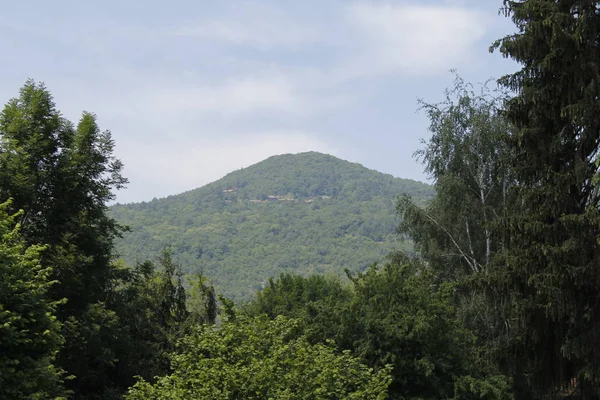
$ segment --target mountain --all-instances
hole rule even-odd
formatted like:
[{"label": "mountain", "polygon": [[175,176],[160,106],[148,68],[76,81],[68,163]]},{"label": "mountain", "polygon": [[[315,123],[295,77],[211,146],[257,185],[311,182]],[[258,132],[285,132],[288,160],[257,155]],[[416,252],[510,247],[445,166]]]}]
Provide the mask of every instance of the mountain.
[{"label": "mountain", "polygon": [[392,249],[407,245],[398,242],[395,232],[398,222],[395,212],[395,201],[399,194],[406,193],[423,202],[433,196],[433,187],[419,182],[396,178],[332,156],[313,152],[274,156],[247,168],[230,173],[220,180],[191,191],[148,202],[112,206],[109,213],[117,220],[133,229],[116,244],[119,254],[130,263],[155,258],[165,246],[170,246],[177,261],[181,263],[186,272],[200,271],[212,281],[221,293],[235,299],[248,298],[270,278],[282,271],[293,271],[301,274],[316,273],[343,274],[345,267],[352,271],[361,270],[384,256]]}]

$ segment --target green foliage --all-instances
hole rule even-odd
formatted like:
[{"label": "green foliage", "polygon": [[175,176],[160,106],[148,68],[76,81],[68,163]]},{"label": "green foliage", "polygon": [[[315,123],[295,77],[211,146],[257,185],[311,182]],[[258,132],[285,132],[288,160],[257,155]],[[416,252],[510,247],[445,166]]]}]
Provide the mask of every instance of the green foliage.
[{"label": "green foliage", "polygon": [[[456,76],[453,88],[445,91],[446,100],[438,105],[419,101],[430,121],[429,131],[433,134],[416,153],[425,166],[425,170],[434,181],[436,195],[425,207],[421,207],[406,196],[399,200],[398,210],[402,217],[399,232],[412,239],[419,255],[435,273],[436,280],[459,283],[456,302],[458,316],[478,337],[478,350],[484,354],[486,359],[502,359],[509,339],[507,328],[510,312],[503,305],[497,289],[486,285],[490,266],[494,257],[505,244],[504,236],[498,227],[500,219],[509,215],[515,202],[515,196],[511,189],[515,186],[514,175],[509,163],[512,153],[504,139],[513,133],[514,129],[503,115],[500,109],[507,95],[499,90],[493,91],[485,83],[476,91],[473,86]],[[496,362],[489,362],[491,370],[497,367]],[[507,373],[514,372],[509,367]]]},{"label": "green foliage", "polygon": [[119,333],[120,323],[115,311],[111,310],[102,302],[89,304],[85,310],[76,317],[72,316],[67,317],[63,323],[63,331],[66,341],[58,356],[61,364],[69,367],[69,378],[75,398],[100,399],[116,398],[107,394],[118,392],[113,379],[115,372],[115,365],[118,359],[117,350],[120,337]]},{"label": "green foliage", "polygon": [[214,324],[216,317],[216,301],[213,289],[203,276],[199,276],[189,293],[193,301],[187,302],[187,295],[183,286],[181,267],[173,262],[170,251],[164,250],[156,266],[149,261],[136,265],[133,269],[123,265],[120,272],[122,276],[120,287],[115,291],[109,304],[110,308],[115,309],[121,325],[112,331],[119,335],[115,368],[118,373],[117,387],[121,391],[134,384],[134,376],[139,376],[147,380],[170,373],[168,354],[175,350],[175,343],[198,324]]},{"label": "green foliage", "polygon": [[212,281],[219,292],[234,299],[246,299],[266,284],[268,279],[282,272],[293,272],[303,274],[341,274],[345,266],[355,271],[364,269],[399,245],[395,233],[398,222],[395,212],[394,197],[402,193],[409,193],[419,200],[425,200],[434,194],[429,186],[418,182],[397,179],[333,157],[317,153],[275,156],[253,166],[230,174],[220,180],[193,191],[145,203],[112,206],[111,216],[132,228],[117,245],[118,252],[130,263],[156,255],[167,245],[172,246],[174,259],[191,268],[199,268]]},{"label": "green foliage", "polygon": [[469,398],[473,396],[484,399],[509,399],[508,379],[489,370],[478,357],[473,334],[462,325],[453,304],[454,286],[448,283],[437,286],[431,273],[421,268],[420,264],[398,255],[382,267],[373,266],[365,272],[351,277],[352,285],[348,287],[333,279],[282,275],[278,281],[273,281],[244,310],[250,313],[265,313],[271,317],[278,314],[300,319],[304,331],[311,343],[324,343],[332,339],[343,349],[350,350],[371,367],[380,368],[388,364],[392,366],[392,382],[389,391],[392,398],[436,399],[443,398]]},{"label": "green foliage", "polygon": [[282,273],[278,279],[269,278],[269,284],[264,289],[257,293],[256,298],[252,300],[247,309],[249,312],[258,315],[263,313],[273,318],[279,315],[297,315],[297,307],[303,308],[318,301],[338,301],[344,299],[348,299],[349,291],[344,288],[339,280],[334,277],[326,277],[322,275],[312,275],[305,277],[288,273]]},{"label": "green foliage", "polygon": [[371,364],[389,363],[394,365],[392,391],[408,396],[437,399],[450,397],[453,389],[453,375],[464,375],[468,367],[466,355],[474,339],[470,333],[458,324],[452,304],[453,286],[445,284],[431,291],[432,279],[426,271],[418,271],[409,263],[387,263],[382,269],[373,267],[353,279],[356,296],[351,304],[345,342],[351,342],[357,353]]},{"label": "green foliage", "polygon": [[303,324],[304,332],[312,343],[324,342],[331,338],[339,339],[337,335],[344,323],[342,318],[346,307],[353,295],[351,288],[335,276],[312,275],[305,277],[288,273],[282,273],[278,279],[270,279],[268,285],[262,290],[256,293],[256,297],[242,307],[244,313],[250,315],[259,315],[264,314],[273,319],[281,315],[299,319]]},{"label": "green foliage", "polygon": [[156,310],[160,325],[172,329],[187,319],[188,315],[186,304],[186,297],[185,290],[182,285],[182,279],[183,273],[180,266],[174,263],[169,250],[164,250],[159,260],[161,266],[160,275],[156,289],[156,299],[158,299],[158,306]]},{"label": "green foliage", "polygon": [[445,91],[446,99],[441,103],[433,105],[420,100],[421,107],[426,113],[430,121],[431,138],[423,143],[425,147],[415,153],[425,165],[425,170],[434,181],[436,196],[423,208],[413,202],[408,196],[404,196],[398,204],[398,210],[402,218],[399,231],[414,241],[415,247],[441,278],[452,280],[481,272],[485,272],[492,256],[502,245],[501,239],[492,227],[498,217],[506,214],[509,203],[507,192],[512,183],[510,169],[507,162],[509,151],[501,138],[511,133],[512,127],[498,111],[507,95],[482,85],[477,94],[472,86],[456,75],[453,89]]},{"label": "green foliage", "polygon": [[[492,399],[508,398],[506,379],[487,370],[477,355],[474,335],[463,326],[453,305],[455,292],[454,284],[444,283],[437,285],[431,273],[413,261],[398,255],[381,268],[373,267],[364,273],[353,278],[356,295],[350,306],[346,324],[345,340],[369,365],[392,364],[394,381],[389,390],[398,398],[412,398],[435,399],[459,396],[459,392],[455,392],[457,381],[467,379],[497,388],[481,398]],[[496,397],[496,393],[503,394]]]},{"label": "green foliage", "polygon": [[61,326],[54,315],[57,303],[47,299],[47,293],[53,282],[48,279],[51,273],[49,268],[40,266],[40,256],[44,250],[44,246],[26,246],[19,231],[20,227],[16,222],[20,214],[10,215],[6,212],[11,202],[0,204],[0,395],[2,399],[36,399],[61,398],[65,393],[62,387],[62,372],[54,365],[55,357],[63,341],[60,331]]},{"label": "green foliage", "polygon": [[163,286],[162,275],[157,272],[153,263],[148,261],[138,264],[134,268],[124,265],[119,265],[119,271],[122,276],[119,287],[110,298],[110,308],[115,309],[120,322],[117,331],[119,339],[115,369],[118,373],[118,378],[114,385],[122,391],[135,383],[134,376],[138,375],[151,380],[154,376],[168,373],[168,362],[164,352],[174,347],[167,340],[169,331],[168,327],[160,324],[158,316],[159,307],[162,300],[158,296],[158,287]]},{"label": "green foliage", "polygon": [[29,80],[21,90],[19,97],[9,101],[0,115],[0,197],[13,197],[12,210],[25,210],[20,221],[24,238],[29,244],[44,243],[50,245],[44,263],[53,265],[53,277],[59,281],[52,289],[52,296],[57,299],[68,298],[67,303],[59,309],[59,314],[67,316],[86,309],[88,305],[104,298],[107,284],[110,277],[110,262],[113,238],[119,234],[119,227],[106,214],[106,203],[114,198],[113,189],[121,188],[127,181],[120,175],[122,164],[112,156],[113,144],[109,131],[100,132],[93,114],[84,112],[77,127],[61,116],[54,104],[50,92],[42,85]]},{"label": "green foliage", "polygon": [[217,299],[214,287],[209,283],[208,279],[200,274],[197,273],[189,277],[190,288],[189,291],[189,295],[187,304],[189,313],[189,319],[192,324],[214,324],[216,321],[218,312]]},{"label": "green foliage", "polygon": [[513,399],[511,387],[505,376],[501,375],[492,375],[485,378],[487,379],[478,379],[470,376],[461,376],[456,379],[454,391],[455,393],[454,400],[477,400],[481,399],[508,400]]},{"label": "green foliage", "polygon": [[218,328],[199,327],[182,341],[180,352],[172,356],[174,373],[160,379],[153,385],[143,381],[138,382],[130,391],[126,399],[183,399],[188,398],[213,400],[224,399],[363,399],[387,399],[386,388],[390,381],[389,368],[382,368],[376,372],[362,364],[348,352],[338,353],[331,343],[311,345],[301,333],[297,321],[283,317],[270,320],[264,317],[251,318],[241,317],[235,322],[226,322]]},{"label": "green foliage", "polygon": [[97,392],[97,387],[111,377],[104,375],[113,359],[111,327],[102,325],[113,321],[114,311],[103,308],[111,289],[114,271],[111,263],[114,239],[122,230],[106,213],[106,203],[114,198],[112,190],[121,188],[127,181],[120,175],[122,164],[112,156],[113,142],[109,131],[100,132],[93,114],[84,112],[76,127],[60,115],[53,102],[51,94],[45,87],[30,80],[22,88],[18,97],[9,101],[0,114],[0,201],[13,197],[10,211],[23,210],[19,221],[23,237],[27,245],[43,243],[49,245],[41,261],[43,268],[50,268],[50,279],[57,281],[49,290],[50,301],[67,300],[57,308],[57,316],[64,325],[65,344],[58,358],[59,365],[76,378],[67,381],[77,396]]},{"label": "green foliage", "polygon": [[600,240],[600,193],[598,189],[598,151],[600,144],[600,84],[599,3],[595,1],[565,0],[531,0],[526,2],[505,0],[505,11],[517,26],[518,32],[496,42],[494,46],[504,55],[522,64],[522,70],[501,79],[500,83],[517,94],[505,104],[507,118],[518,128],[518,132],[506,139],[514,154],[512,160],[518,185],[513,189],[519,201],[512,214],[503,220],[506,248],[497,261],[492,285],[503,289],[516,313],[512,326],[515,363],[533,391],[534,399],[554,396],[575,377],[583,399],[600,397],[600,312]]}]

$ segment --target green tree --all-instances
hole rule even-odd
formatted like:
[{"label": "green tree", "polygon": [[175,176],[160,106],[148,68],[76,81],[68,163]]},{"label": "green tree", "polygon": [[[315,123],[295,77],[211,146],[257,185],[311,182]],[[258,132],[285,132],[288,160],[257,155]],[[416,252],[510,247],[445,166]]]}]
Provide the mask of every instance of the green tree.
[{"label": "green tree", "polygon": [[477,355],[478,351],[473,334],[464,327],[453,304],[455,285],[451,283],[437,285],[432,272],[427,270],[418,262],[398,254],[381,267],[374,265],[363,273],[351,277],[351,286],[343,286],[339,280],[318,276],[306,278],[284,274],[277,280],[271,282],[244,311],[252,313],[263,313],[273,318],[283,315],[299,319],[304,332],[310,343],[325,343],[331,339],[342,349],[351,351],[367,365],[376,369],[391,364],[393,380],[389,388],[390,397],[396,399],[414,398],[423,399],[453,398],[460,399],[510,399],[510,385],[507,379],[488,367]]},{"label": "green tree", "polygon": [[398,202],[398,211],[402,218],[398,231],[414,241],[416,249],[442,279],[453,280],[486,271],[493,255],[502,245],[501,238],[493,227],[498,217],[506,214],[509,205],[508,190],[512,184],[508,148],[503,141],[504,136],[510,134],[512,127],[499,111],[506,96],[500,92],[491,90],[486,84],[480,86],[477,94],[471,84],[465,82],[456,74],[453,88],[445,91],[446,98],[443,103],[433,104],[420,100],[421,108],[429,118],[431,138],[423,143],[425,147],[414,154],[425,164],[425,172],[433,179],[436,195],[424,208],[415,203],[406,195]]},{"label": "green tree", "polygon": [[59,365],[77,378],[68,381],[77,396],[101,392],[112,379],[114,364],[114,330],[117,325],[113,311],[105,309],[105,303],[115,283],[112,251],[114,239],[122,230],[106,213],[106,203],[114,198],[113,190],[121,188],[127,181],[121,175],[122,164],[112,156],[114,144],[109,131],[100,132],[93,114],[84,112],[76,127],[60,115],[48,90],[42,85],[30,80],[22,88],[18,97],[9,101],[0,114],[0,199],[14,198],[10,211],[23,210],[20,220],[22,235],[27,245],[48,244],[41,261],[43,268],[51,267],[51,279],[57,282],[49,290],[50,300],[67,300],[57,307],[57,315],[64,327],[65,345],[58,358]]},{"label": "green tree", "polygon": [[446,98],[442,103],[432,104],[419,100],[430,122],[429,129],[432,135],[416,153],[434,183],[436,195],[425,207],[415,203],[408,195],[400,199],[397,209],[402,219],[398,229],[400,233],[414,242],[415,250],[434,272],[437,280],[458,282],[457,310],[466,325],[478,338],[479,350],[487,354],[487,358],[498,358],[505,350],[509,334],[506,328],[510,315],[499,299],[504,299],[495,288],[485,285],[491,263],[495,256],[504,246],[504,237],[498,225],[501,218],[506,218],[512,210],[515,199],[511,190],[515,182],[510,162],[512,151],[504,139],[514,133],[514,128],[500,110],[507,93],[490,89],[487,83],[476,88],[455,74],[454,87],[445,91]]},{"label": "green tree", "polygon": [[[454,305],[455,283],[437,284],[431,271],[425,268],[419,263],[401,254],[397,254],[381,267],[374,266],[353,278],[355,295],[344,316],[344,324],[339,342],[342,348],[350,348],[369,365],[376,366],[390,363],[393,367],[392,373],[393,381],[390,390],[391,397],[401,399],[408,398],[431,399],[450,398],[471,398],[479,388],[486,387],[495,389],[479,393],[481,399],[499,400],[511,398],[509,380],[488,367],[479,357],[473,333],[464,326],[458,316]],[[474,382],[470,387],[460,383],[467,381]]]},{"label": "green tree", "polygon": [[235,322],[226,322],[218,328],[206,327],[197,327],[194,333],[184,339],[179,352],[172,357],[173,374],[160,378],[154,385],[141,380],[130,391],[127,400],[174,399],[273,399],[387,399],[386,388],[390,381],[389,368],[383,368],[376,372],[364,365],[347,351],[339,354],[331,344],[310,344],[302,334],[298,321],[282,317],[270,321],[265,317],[248,318],[242,316]]},{"label": "green tree", "polygon": [[23,213],[10,215],[6,212],[11,202],[0,203],[0,283],[0,399],[36,399],[61,398],[65,393],[62,387],[62,371],[54,365],[55,357],[63,342],[60,331],[61,327],[55,316],[56,302],[47,300],[47,293],[53,282],[48,279],[51,274],[50,268],[40,266],[40,258],[45,248],[41,246],[27,246],[21,237],[19,224],[15,222]]},{"label": "green tree", "polygon": [[119,337],[115,346],[115,368],[117,372],[116,382],[117,390],[122,391],[135,383],[135,376],[139,376],[150,382],[157,376],[163,376],[171,372],[168,355],[174,351],[176,343],[197,325],[215,323],[217,310],[214,289],[203,276],[197,275],[187,293],[183,286],[181,267],[173,261],[169,250],[165,249],[156,264],[150,261],[139,263],[133,268],[119,262],[120,283],[108,301],[109,308],[115,310],[119,325],[114,331]]},{"label": "green tree", "polygon": [[30,80],[22,87],[19,97],[9,100],[0,115],[0,193],[4,198],[13,197],[12,210],[24,209],[24,213],[21,219],[22,233],[28,244],[45,243],[49,245],[49,251],[43,261],[47,264],[56,264],[53,275],[59,282],[51,289],[54,298],[67,298],[68,302],[59,309],[60,314],[69,315],[86,309],[87,305],[103,299],[110,283],[113,239],[120,234],[120,227],[106,215],[107,202],[114,199],[113,190],[122,188],[126,181],[121,175],[122,164],[112,156],[114,144],[109,131],[100,132],[93,114],[84,112],[76,128],[61,116],[54,103],[51,94],[45,87]]},{"label": "green tree", "polygon": [[343,322],[342,318],[343,310],[352,298],[353,293],[350,287],[335,276],[312,275],[307,277],[283,273],[276,279],[270,279],[268,285],[256,294],[255,298],[242,308],[246,314],[256,316],[264,314],[273,319],[281,315],[302,321],[307,338],[313,343],[324,342],[328,339],[335,338]]},{"label": "green tree", "polygon": [[159,325],[157,314],[160,301],[157,297],[157,287],[160,283],[160,277],[151,261],[147,261],[131,267],[122,263],[118,263],[119,273],[121,277],[119,286],[110,298],[110,308],[116,310],[119,322],[118,331],[119,337],[117,349],[115,366],[118,373],[116,380],[116,386],[122,390],[128,388],[136,382],[134,376],[139,375],[150,381],[154,376],[167,374],[164,350],[166,339],[165,329]]},{"label": "green tree", "polygon": [[501,78],[500,83],[517,94],[505,104],[507,117],[519,130],[506,141],[515,154],[512,160],[518,185],[514,190],[519,199],[513,215],[503,221],[507,249],[498,260],[492,284],[505,290],[511,298],[516,319],[511,328],[514,334],[514,355],[537,398],[553,397],[575,377],[583,399],[599,398],[600,392],[600,281],[599,202],[598,177],[600,134],[600,42],[600,2],[585,0],[504,1],[504,11],[516,25],[518,32],[497,41],[492,48],[522,64],[522,70]]},{"label": "green tree", "polygon": [[187,304],[187,308],[189,315],[189,323],[193,325],[202,324],[212,324],[216,323],[218,312],[217,298],[214,287],[209,282],[207,278],[200,273],[196,273],[188,278],[190,286]]},{"label": "green tree", "polygon": [[173,331],[188,318],[188,313],[186,305],[186,295],[182,280],[183,273],[180,265],[173,262],[170,249],[165,249],[158,261],[161,267],[158,278],[156,282],[155,295],[158,302],[156,311],[158,319],[159,325],[165,329],[168,335],[173,334]]}]

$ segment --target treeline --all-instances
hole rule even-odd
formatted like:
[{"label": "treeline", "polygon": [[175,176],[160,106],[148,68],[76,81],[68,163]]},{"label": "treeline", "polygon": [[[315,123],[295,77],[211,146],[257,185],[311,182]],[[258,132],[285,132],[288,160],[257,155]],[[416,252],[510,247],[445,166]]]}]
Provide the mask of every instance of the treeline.
[{"label": "treeline", "polygon": [[113,241],[124,229],[107,216],[106,204],[115,189],[125,184],[109,133],[98,130],[93,114],[85,113],[76,127],[60,116],[46,88],[29,81],[16,99],[10,101],[0,116],[0,195],[4,198],[0,212],[0,398],[155,399],[515,399],[600,398],[600,193],[599,188],[600,108],[600,2],[531,0],[524,2],[505,1],[505,10],[519,30],[491,46],[522,64],[522,70],[499,79],[500,89],[474,88],[459,78],[440,104],[420,103],[430,120],[431,138],[418,154],[435,183],[436,197],[424,207],[405,196],[396,205],[403,218],[399,231],[413,240],[419,255],[390,254],[386,260],[360,273],[347,273],[347,281],[321,276],[303,277],[285,274],[271,281],[251,302],[236,304],[220,296],[220,316],[214,290],[202,275],[192,279],[189,290],[184,290],[184,275],[166,250],[158,261],[128,267],[115,260]]}]

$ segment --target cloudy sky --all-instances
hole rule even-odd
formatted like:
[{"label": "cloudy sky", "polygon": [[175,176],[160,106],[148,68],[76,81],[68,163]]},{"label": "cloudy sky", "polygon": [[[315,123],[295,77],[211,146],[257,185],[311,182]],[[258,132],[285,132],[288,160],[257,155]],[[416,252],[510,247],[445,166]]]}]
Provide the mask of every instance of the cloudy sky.
[{"label": "cloudy sky", "polygon": [[424,180],[423,169],[411,155],[428,136],[426,116],[417,112],[417,98],[434,102],[442,99],[443,89],[453,84],[449,69],[456,69],[467,81],[480,82],[517,70],[517,65],[487,50],[494,40],[515,30],[509,20],[497,14],[502,0],[442,0],[382,1],[352,0],[160,1],[107,0],[96,1],[6,1],[0,15],[0,102],[13,98],[27,78],[43,81],[52,92],[58,107],[68,119],[77,120],[82,110],[96,112],[102,129],[110,129],[116,141],[116,155],[123,160],[130,187],[117,195],[120,202],[145,201],[192,189],[276,154],[315,151],[327,153],[400,177]]}]

